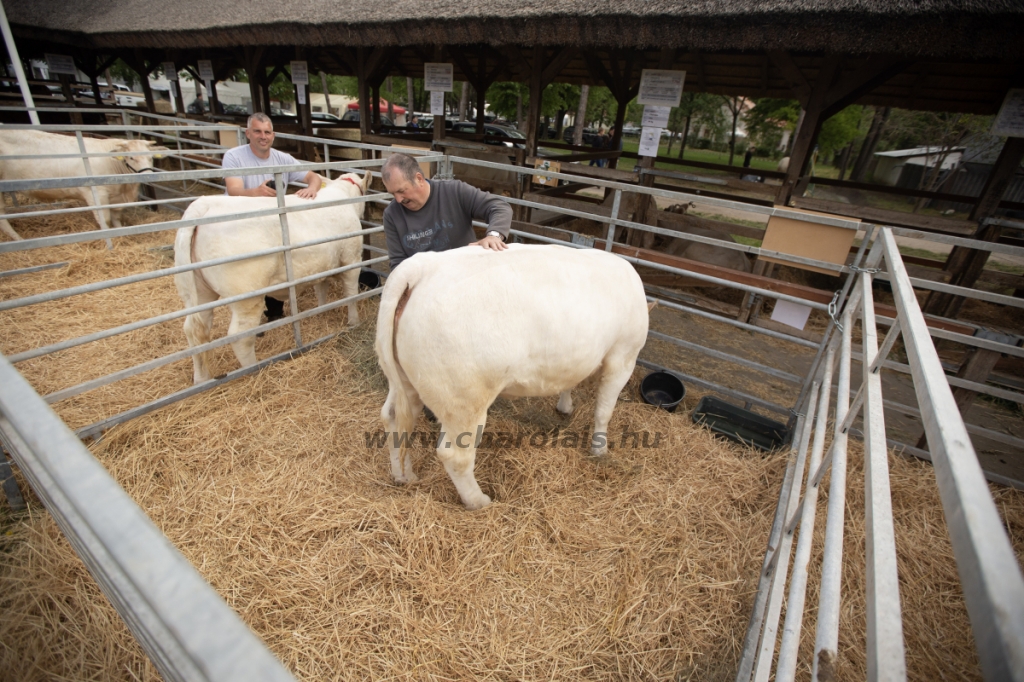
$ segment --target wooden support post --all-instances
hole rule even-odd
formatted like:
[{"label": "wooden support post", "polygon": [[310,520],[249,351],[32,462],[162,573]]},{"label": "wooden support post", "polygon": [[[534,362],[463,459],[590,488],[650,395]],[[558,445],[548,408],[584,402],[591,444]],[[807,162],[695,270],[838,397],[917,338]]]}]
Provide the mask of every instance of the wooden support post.
[{"label": "wooden support post", "polygon": [[[1009,137],[1006,141],[984,187],[970,218],[983,223],[984,219],[994,215],[1011,179],[1024,158],[1024,138]],[[949,284],[971,288],[980,276],[991,252],[956,246],[951,252],[943,269],[951,274]],[[955,318],[964,303],[964,298],[941,292],[931,292],[923,307],[924,312],[942,316]],[[1001,228],[991,225],[980,224],[972,238],[982,241],[998,241]]]},{"label": "wooden support post", "polygon": [[[309,96],[309,89],[308,85],[295,85],[296,103],[296,107],[303,136],[313,136],[313,130],[311,112],[311,106]],[[300,146],[302,152],[302,156],[308,161],[316,161],[316,157],[317,153],[315,144],[307,142],[303,142]],[[295,53],[296,60],[303,61],[305,57],[304,51],[301,47],[297,47]],[[298,95],[298,88],[305,88],[305,104],[300,103]]]},{"label": "wooden support post", "polygon": [[[445,126],[445,116],[443,115],[433,115],[433,139],[435,143],[444,140],[446,131]],[[434,60],[437,62],[442,62],[444,58],[443,48],[437,45],[434,50]]]},{"label": "wooden support post", "polygon": [[142,87],[147,107],[150,113],[156,113],[155,101],[149,81],[149,76],[155,66],[147,66],[145,60],[142,56],[139,50],[135,50],[133,67],[140,77]]},{"label": "wooden support post", "polygon": [[796,186],[808,163],[821,125],[826,104],[825,98],[834,78],[838,65],[838,58],[827,58],[819,72],[819,78],[811,90],[804,106],[803,119],[794,141],[787,174],[776,195],[775,204],[786,206],[795,192]]},{"label": "wooden support post", "polygon": [[331,108],[329,86],[327,75],[323,70],[320,70],[319,75],[320,77],[322,90],[325,98],[325,103],[326,113],[331,114]]},{"label": "wooden support post", "polygon": [[[71,76],[64,74],[58,74],[58,78],[61,85],[62,91],[66,101],[66,106],[71,107],[76,107],[78,102],[74,99],[73,90],[71,87]],[[80,125],[83,123],[81,114],[77,112],[70,112],[70,118],[73,125]]]}]

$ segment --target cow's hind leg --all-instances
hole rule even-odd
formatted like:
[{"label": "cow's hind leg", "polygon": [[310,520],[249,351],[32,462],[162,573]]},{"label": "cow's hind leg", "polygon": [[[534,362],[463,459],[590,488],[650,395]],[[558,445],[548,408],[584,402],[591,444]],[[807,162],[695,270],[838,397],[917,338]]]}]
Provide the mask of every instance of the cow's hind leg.
[{"label": "cow's hind leg", "polygon": [[[341,276],[345,298],[356,296],[359,292],[359,280],[360,270],[355,268],[341,274]],[[356,301],[348,304],[348,327],[356,327],[359,323],[358,305]]]},{"label": "cow's hind leg", "polygon": [[438,443],[437,452],[440,459],[456,488],[467,510],[479,510],[491,504],[491,498],[482,492],[474,476],[477,434],[482,432],[486,422],[486,410],[474,419],[462,420],[453,419],[448,415],[442,419],[442,435]]},{"label": "cow's hind leg", "polygon": [[397,386],[393,381],[389,385],[389,393],[381,412],[385,427],[385,436],[389,446],[392,475],[397,484],[415,483],[418,479],[413,469],[411,451],[415,434],[412,429],[416,417],[424,404],[411,386]]},{"label": "cow's hind leg", "polygon": [[[5,219],[0,218],[0,231],[6,234],[16,241],[19,241],[23,239],[12,227],[9,222]],[[4,215],[5,213],[3,200],[0,196],[0,215]],[[12,197],[13,193],[11,193]]]},{"label": "cow's hind leg", "polygon": [[613,357],[607,357],[604,362],[596,399],[594,432],[591,451],[594,456],[602,456],[608,453],[608,425],[620,392],[630,378],[635,367],[635,358],[625,359]]},{"label": "cow's hind leg", "polygon": [[[264,302],[258,298],[244,300],[230,305],[232,316],[227,333],[231,335],[249,330],[259,326]],[[256,363],[255,344],[254,334],[231,343],[235,355],[242,367],[247,367]]]},{"label": "cow's hind leg", "polygon": [[[213,318],[213,309],[185,316],[184,330],[189,347],[195,347],[207,343],[211,340],[211,333]],[[194,383],[198,384],[212,378],[209,368],[208,357],[208,351],[193,355],[194,377]],[[210,302],[217,299],[216,295],[204,289],[198,289],[196,300],[185,300],[186,308]],[[192,273],[184,273],[191,277]]]}]

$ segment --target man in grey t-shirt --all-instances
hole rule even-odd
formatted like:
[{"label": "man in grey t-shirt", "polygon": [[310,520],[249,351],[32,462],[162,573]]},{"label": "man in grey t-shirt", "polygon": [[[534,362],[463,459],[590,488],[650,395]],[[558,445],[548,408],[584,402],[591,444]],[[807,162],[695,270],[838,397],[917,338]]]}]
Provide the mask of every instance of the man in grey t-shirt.
[{"label": "man in grey t-shirt", "polygon": [[[245,133],[250,144],[233,148],[223,155],[222,168],[247,168],[269,166],[295,165],[299,163],[293,156],[272,148],[275,136],[271,119],[265,114],[257,112],[249,116]],[[273,174],[265,174],[230,177],[225,179],[226,193],[233,196],[276,197],[276,191],[265,184],[273,179]],[[313,171],[285,172],[285,182],[305,182],[308,186],[295,193],[302,198],[313,199],[321,187],[320,177]]]},{"label": "man in grey t-shirt", "polygon": [[[443,181],[425,179],[417,162],[410,155],[395,153],[386,160],[381,169],[384,185],[395,200],[384,210],[383,221],[390,263],[392,270],[408,257],[423,251],[442,251],[474,244],[490,250],[499,251],[507,249],[505,243],[511,227],[512,211],[508,204],[495,196],[457,180]],[[484,221],[488,224],[485,238],[477,240],[472,225],[473,220]]]}]

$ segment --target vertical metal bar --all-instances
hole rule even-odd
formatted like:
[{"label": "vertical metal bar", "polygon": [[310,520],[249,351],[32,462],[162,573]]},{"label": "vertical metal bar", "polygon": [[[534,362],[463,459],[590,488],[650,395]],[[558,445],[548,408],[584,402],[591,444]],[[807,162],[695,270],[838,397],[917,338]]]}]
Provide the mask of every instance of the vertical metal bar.
[{"label": "vertical metal bar", "polygon": [[[285,207],[285,175],[279,172],[275,174],[275,182],[278,208]],[[282,236],[282,245],[286,246],[290,245],[289,227],[287,213],[282,212],[279,216]],[[292,250],[284,251],[286,275],[288,281],[293,281]],[[289,288],[289,301],[291,314],[295,316],[298,312],[296,289],[292,284]],[[302,342],[300,322],[296,320],[293,324],[293,333],[296,347],[300,347]]]},{"label": "vertical metal bar", "polygon": [[121,111],[122,123],[126,129],[125,131],[127,139],[134,139],[133,136],[132,131],[127,129],[130,124],[130,119],[127,111],[122,109]]},{"label": "vertical metal bar", "polygon": [[38,126],[40,122],[35,106],[34,99],[31,93],[24,70],[2,3],[0,3],[0,22],[9,57],[14,66],[20,89],[31,123]]},{"label": "vertical metal bar", "polygon": [[[102,231],[109,229],[103,216],[103,211],[96,186],[90,186],[93,202],[96,207],[94,214]],[[84,165],[85,171],[87,176],[93,176],[90,162],[86,148],[84,144],[84,139],[80,130],[76,130],[76,137]],[[112,250],[112,240],[108,238],[105,241],[108,250]]]},{"label": "vertical metal bar", "polygon": [[[185,170],[185,164],[183,156],[183,150],[178,126],[175,126],[174,133],[177,150],[178,151],[179,167],[183,173]],[[187,181],[182,180],[182,191],[187,193]]]},{"label": "vertical metal bar", "polygon": [[[770,591],[770,582],[774,574],[773,551],[777,548],[786,522],[785,512],[793,483],[799,448],[795,444],[791,450],[779,495],[777,506],[759,579],[758,586],[741,654],[741,658],[735,682],[750,682],[753,667],[763,626],[766,606]],[[804,417],[800,416],[796,425],[796,432],[802,432]]]},{"label": "vertical metal bar", "polygon": [[[323,147],[324,151],[324,163],[330,163],[330,148],[328,144],[324,143]],[[328,180],[332,180],[331,171],[330,169],[326,169],[325,174]]]},{"label": "vertical metal bar", "polygon": [[849,411],[849,392],[850,388],[853,312],[848,306],[842,315],[843,325],[840,352],[840,367],[835,422],[835,430],[833,435],[830,486],[825,530],[816,637],[811,678],[816,682],[834,682],[838,653],[838,633],[841,598],[842,558],[844,533],[847,456],[847,431],[841,429]]},{"label": "vertical metal bar", "polygon": [[240,128],[236,128],[236,138],[237,146],[243,146],[247,144],[247,140],[243,129],[239,127]]},{"label": "vertical metal bar", "polygon": [[946,520],[983,673],[987,680],[1024,680],[1024,578],[949,386],[891,231],[883,227],[882,234],[895,302],[902,323],[904,344],[911,369]]},{"label": "vertical metal bar", "polygon": [[869,682],[884,681],[901,681],[906,679],[906,668],[892,511],[892,504],[888,470],[888,451],[885,432],[881,375],[871,372],[871,366],[879,352],[870,274],[864,272],[861,276],[862,315],[863,377],[865,399],[864,408],[866,566],[867,664]]},{"label": "vertical metal bar", "polygon": [[[795,676],[805,602],[809,563],[813,540],[819,485],[809,479],[803,502],[792,576],[787,604],[787,609],[775,678],[777,682],[792,680]],[[835,351],[834,344],[827,351],[816,419],[814,437],[808,469],[810,473],[816,472],[821,463],[828,422]]]},{"label": "vertical metal bar", "polygon": [[[616,189],[614,194],[611,218],[612,221],[617,221],[621,203],[622,190]],[[614,222],[608,223],[608,229],[606,239],[605,250],[611,252],[612,250],[616,226]]]},{"label": "vertical metal bar", "polygon": [[[774,578],[770,587],[769,605],[753,678],[757,682],[767,682],[770,675],[789,564],[793,533],[792,529],[787,527],[783,531],[779,546],[774,554]],[[807,403],[807,412],[801,435],[793,486],[786,504],[786,526],[793,516],[799,503],[801,489],[803,485],[805,464],[820,384],[816,380],[812,385],[810,397]]]}]

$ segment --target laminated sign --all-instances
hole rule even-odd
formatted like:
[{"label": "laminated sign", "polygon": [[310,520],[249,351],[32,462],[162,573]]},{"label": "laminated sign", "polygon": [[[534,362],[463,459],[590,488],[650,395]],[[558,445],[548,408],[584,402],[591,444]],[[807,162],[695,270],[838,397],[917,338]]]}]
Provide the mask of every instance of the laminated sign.
[{"label": "laminated sign", "polygon": [[638,153],[639,156],[656,157],[658,154],[662,130],[662,128],[654,128],[644,127],[641,132]]},{"label": "laminated sign", "polygon": [[671,107],[667,106],[662,106],[650,105],[645,107],[641,123],[642,127],[660,128],[664,128],[668,126]]},{"label": "laminated sign", "polygon": [[445,91],[431,91],[430,98],[431,115],[436,116],[444,116],[444,103]]},{"label": "laminated sign", "polygon": [[450,63],[424,63],[424,90],[433,92],[436,91],[446,92],[453,91],[454,87],[453,74],[453,65]]},{"label": "laminated sign", "polygon": [[308,85],[309,81],[308,74],[308,67],[306,61],[291,61],[290,63],[292,83],[298,85]]},{"label": "laminated sign", "polygon": [[679,106],[685,78],[685,71],[644,69],[642,73],[637,100],[638,104],[671,107]]},{"label": "laminated sign", "polygon": [[209,82],[215,79],[211,60],[198,60],[197,64],[200,78],[201,80]]},{"label": "laminated sign", "polygon": [[73,57],[69,55],[53,54],[46,53],[45,58],[49,74],[58,74],[75,75],[77,72]]}]

